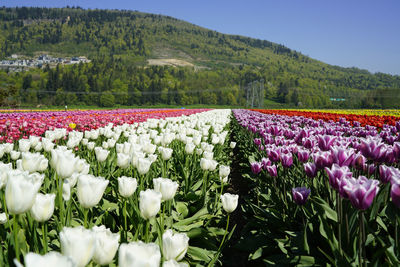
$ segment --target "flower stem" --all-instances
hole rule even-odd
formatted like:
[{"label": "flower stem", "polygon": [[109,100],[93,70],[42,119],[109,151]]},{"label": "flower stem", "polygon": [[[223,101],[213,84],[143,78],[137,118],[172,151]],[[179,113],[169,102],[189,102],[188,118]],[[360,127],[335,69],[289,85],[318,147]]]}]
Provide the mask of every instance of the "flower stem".
[{"label": "flower stem", "polygon": [[338,223],[338,240],[339,250],[339,254],[342,255],[342,240],[341,236],[342,218],[342,206],[341,208],[342,201],[340,197],[339,193],[338,191],[336,195],[337,205],[337,209]]},{"label": "flower stem", "polygon": [[393,251],[398,251],[399,247],[398,246],[398,218],[396,215],[395,222],[395,250]]},{"label": "flower stem", "polygon": [[83,207],[84,219],[84,227],[87,228],[88,228],[88,209],[84,208]]},{"label": "flower stem", "polygon": [[149,241],[149,232],[150,226],[150,222],[149,218],[146,222],[145,236],[145,240],[147,244]]},{"label": "flower stem", "polygon": [[222,240],[218,249],[218,251],[219,253],[224,243],[226,236],[228,232],[229,223],[230,217],[230,213],[228,213],[227,222],[224,235]]},{"label": "flower stem", "polygon": [[61,230],[64,225],[64,206],[62,194],[63,188],[63,182],[62,178],[57,175],[58,181],[58,203],[60,215],[59,221],[60,221],[59,229]]},{"label": "flower stem", "polygon": [[43,222],[42,225],[43,241],[43,246],[45,255],[46,254],[48,250],[47,234],[47,223],[45,222]]},{"label": "flower stem", "polygon": [[18,241],[18,234],[19,230],[18,219],[18,214],[14,215],[13,229],[14,241],[14,246],[16,258],[18,260],[20,260],[20,253]]},{"label": "flower stem", "polygon": [[127,202],[125,198],[124,200],[124,206],[123,210],[124,222],[124,241],[127,241],[127,213],[126,202]]}]

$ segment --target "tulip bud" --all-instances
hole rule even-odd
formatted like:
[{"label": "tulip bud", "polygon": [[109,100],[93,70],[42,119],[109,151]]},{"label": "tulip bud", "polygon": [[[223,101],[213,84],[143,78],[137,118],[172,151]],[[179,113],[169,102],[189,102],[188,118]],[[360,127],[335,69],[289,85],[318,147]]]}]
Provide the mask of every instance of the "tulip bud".
[{"label": "tulip bud", "polygon": [[12,167],[12,163],[5,164],[1,162],[0,163],[0,189],[2,189],[7,183],[8,172],[13,170]]},{"label": "tulip bud", "polygon": [[188,154],[193,154],[195,147],[196,146],[192,143],[187,143],[185,147],[185,152]]},{"label": "tulip bud", "polygon": [[121,244],[119,251],[118,257],[118,261],[119,267],[143,266],[150,267],[159,267],[160,265],[161,255],[160,250],[158,245],[154,243],[144,243],[141,241],[137,241],[139,242],[134,242]]},{"label": "tulip bud", "polygon": [[189,244],[189,237],[185,234],[187,233],[179,233],[173,234],[172,230],[168,229],[170,230],[165,231],[162,237],[162,241],[163,245],[162,249],[163,251],[163,255],[166,260],[174,260],[179,261],[183,259],[187,251]]},{"label": "tulip bud", "polygon": [[71,192],[71,187],[69,182],[67,181],[69,180],[64,180],[62,190],[63,190],[62,195],[64,201],[68,201],[70,200]]},{"label": "tulip bud", "polygon": [[19,158],[21,154],[21,152],[12,150],[10,153],[10,156],[12,160],[16,160],[19,159]]},{"label": "tulip bud", "polygon": [[161,193],[162,195],[162,200],[168,200],[173,199],[176,193],[178,186],[179,186],[178,183],[172,181],[172,180],[165,178],[160,178],[162,177],[153,179],[154,186],[154,190]]},{"label": "tulip bud", "polygon": [[105,149],[103,149],[99,147],[95,147],[94,151],[95,149],[96,158],[98,162],[104,162],[107,158],[110,152],[111,151],[109,151]]},{"label": "tulip bud", "polygon": [[222,177],[228,177],[230,173],[230,167],[228,166],[220,165],[219,168],[219,176]]},{"label": "tulip bud", "polygon": [[306,202],[310,194],[311,190],[304,187],[300,187],[296,188],[293,188],[292,191],[293,201],[298,205],[304,205]]},{"label": "tulip bud", "polygon": [[28,267],[45,267],[49,266],[66,267],[72,267],[76,266],[76,264],[73,260],[73,259],[67,256],[65,256],[59,253],[59,252],[52,251],[44,255],[42,255],[30,252],[24,256],[25,266]]},{"label": "tulip bud", "polygon": [[139,206],[141,214],[141,216],[145,219],[149,219],[153,217],[159,212],[161,204],[162,195],[161,193],[154,190],[148,189],[145,191],[141,191],[140,193]]},{"label": "tulip bud", "polygon": [[34,203],[36,195],[39,189],[44,178],[44,175],[40,175],[36,174],[29,175],[28,172],[24,172],[16,170],[8,171],[8,179],[5,192],[6,203],[9,214],[20,214],[30,210]]},{"label": "tulip bud", "polygon": [[173,260],[167,260],[169,261],[164,261],[162,265],[162,267],[188,267],[190,266],[186,263],[185,262],[179,263],[177,261]]},{"label": "tulip bud", "polygon": [[29,140],[27,139],[20,139],[18,143],[19,143],[19,151],[24,152],[28,152],[30,148],[31,144]]},{"label": "tulip bud", "polygon": [[31,213],[33,218],[37,221],[40,222],[48,221],[53,214],[54,210],[55,198],[55,194],[49,194],[43,195],[45,194],[38,193],[36,196],[34,204],[31,209]]},{"label": "tulip bud", "polygon": [[164,161],[169,160],[172,156],[173,150],[169,148],[167,148],[159,147],[159,151],[161,154],[161,156]]},{"label": "tulip bud", "polygon": [[235,194],[226,193],[220,196],[222,203],[223,209],[228,213],[229,213],[233,212],[236,208],[238,204],[238,198],[239,196]]},{"label": "tulip bud", "polygon": [[128,155],[121,153],[117,153],[117,166],[119,166],[121,168],[125,169],[129,167],[130,161],[130,157]]},{"label": "tulip bud", "polygon": [[149,170],[151,166],[151,161],[149,159],[145,158],[139,158],[138,161],[137,169],[139,174],[142,175],[146,174]]},{"label": "tulip bud", "polygon": [[88,150],[93,150],[95,146],[95,143],[93,142],[88,142],[87,145]]},{"label": "tulip bud", "polygon": [[109,181],[102,177],[96,177],[92,175],[80,175],[78,179],[77,192],[78,199],[80,204],[85,208],[90,208],[96,206],[100,201],[107,186]]},{"label": "tulip bud", "polygon": [[81,226],[72,228],[70,227],[64,227],[59,235],[60,237],[61,248],[62,254],[71,257],[72,259],[78,267],[82,267],[89,263],[93,256],[95,249],[95,237],[92,231]]},{"label": "tulip bud", "polygon": [[134,178],[123,176],[118,178],[118,189],[121,196],[127,198],[133,195],[137,188],[137,180]]},{"label": "tulip bud", "polygon": [[7,222],[7,218],[6,213],[2,212],[4,213],[0,213],[0,224],[5,224]]},{"label": "tulip bud", "polygon": [[115,256],[119,246],[119,242],[120,236],[118,233],[113,233],[103,225],[99,226],[95,226],[91,229],[94,234],[95,238],[95,248],[93,257],[93,261],[98,264],[103,265],[110,264]]}]

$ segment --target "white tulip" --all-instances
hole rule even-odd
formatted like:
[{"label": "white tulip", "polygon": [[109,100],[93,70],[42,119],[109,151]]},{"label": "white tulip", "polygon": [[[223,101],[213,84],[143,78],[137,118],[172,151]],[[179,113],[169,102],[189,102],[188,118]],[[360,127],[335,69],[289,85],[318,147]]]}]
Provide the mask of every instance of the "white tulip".
[{"label": "white tulip", "polygon": [[161,255],[160,250],[158,245],[154,243],[144,243],[141,241],[136,242],[132,242],[127,244],[125,243],[120,246],[118,258],[118,262],[120,267],[159,267],[160,265]]},{"label": "white tulip", "polygon": [[2,162],[0,162],[0,189],[1,189],[7,184],[8,172],[13,170],[12,167],[12,163],[5,164]]},{"label": "white tulip", "polygon": [[161,154],[161,156],[164,161],[169,160],[172,156],[173,150],[170,148],[159,147],[159,151]]},{"label": "white tulip", "polygon": [[7,221],[7,217],[6,213],[2,212],[4,213],[0,213],[0,224],[5,224]]},{"label": "white tulip", "polygon": [[19,145],[19,151],[24,152],[28,152],[30,148],[31,144],[29,140],[27,139],[21,139],[18,141]]},{"label": "white tulip", "polygon": [[121,153],[117,153],[117,166],[119,166],[121,168],[125,169],[129,167],[130,163],[130,157],[128,155]]},{"label": "white tulip", "polygon": [[61,248],[62,254],[71,257],[72,259],[78,267],[82,267],[89,263],[93,256],[95,249],[95,237],[92,231],[81,226],[72,228],[70,227],[64,227],[59,235],[60,237]]},{"label": "white tulip", "polygon": [[197,148],[196,150],[196,154],[200,156],[201,155],[203,154],[203,150],[201,148]]},{"label": "white tulip", "polygon": [[65,181],[64,179],[62,190],[62,196],[64,201],[69,201],[71,196],[71,188],[70,184],[67,179]]},{"label": "white tulip", "polygon": [[107,149],[103,149],[100,147],[95,147],[95,152],[97,161],[102,162],[104,162],[107,158],[110,152],[111,151],[105,150]]},{"label": "white tulip", "polygon": [[38,136],[29,135],[31,136],[29,136],[30,146],[33,147],[34,147],[39,143],[40,139]]},{"label": "white tulip", "polygon": [[77,192],[78,199],[80,204],[85,208],[90,208],[96,206],[100,201],[109,182],[109,181],[102,177],[96,177],[92,175],[80,175],[78,179]]},{"label": "white tulip", "polygon": [[87,145],[88,150],[93,150],[95,146],[95,143],[93,142],[88,142]]},{"label": "white tulip", "polygon": [[139,174],[142,175],[146,174],[149,170],[151,166],[151,162],[152,163],[149,159],[145,158],[139,158],[138,161],[137,165],[137,169]]},{"label": "white tulip", "polygon": [[52,160],[51,158],[50,164],[55,170],[58,176],[62,178],[67,178],[71,176],[75,171],[75,167],[78,162],[79,158],[75,157],[75,155],[69,150],[65,150],[58,148],[59,149],[55,149],[51,150],[51,154]]},{"label": "white tulip", "polygon": [[205,158],[211,160],[213,159],[214,153],[212,152],[204,151],[203,156]]},{"label": "white tulip", "polygon": [[53,149],[55,144],[49,139],[45,138],[42,138],[42,146],[44,150],[44,151],[49,152]]},{"label": "white tulip", "polygon": [[162,241],[163,245],[162,249],[163,251],[163,255],[166,260],[174,260],[179,261],[184,258],[185,255],[187,251],[189,244],[189,239],[186,233],[179,233],[173,234],[172,230],[170,228],[169,230],[165,231],[162,237]]},{"label": "white tulip", "polygon": [[115,256],[119,246],[119,241],[120,237],[119,233],[113,233],[103,225],[99,226],[100,227],[94,226],[92,230],[95,236],[95,249],[93,257],[93,261],[98,264],[103,265],[110,264]]},{"label": "white tulip", "polygon": [[162,195],[162,200],[168,200],[173,199],[179,186],[178,183],[166,178],[160,178],[162,177],[153,179],[154,189],[156,191],[161,193]]},{"label": "white tulip", "polygon": [[43,171],[47,169],[48,165],[48,161],[44,156],[39,153],[22,152],[22,159],[17,161],[18,170],[19,169],[23,171],[27,171],[31,173],[38,171]]},{"label": "white tulip", "polygon": [[[86,160],[78,158],[75,163],[75,171],[80,174],[88,174],[90,169],[90,164],[87,163]],[[72,176],[74,175],[73,173]]]},{"label": "white tulip", "polygon": [[192,143],[187,143],[185,147],[185,152],[188,154],[193,154],[195,147],[196,146]]},{"label": "white tulip", "polygon": [[156,145],[149,143],[145,144],[143,147],[143,151],[148,154],[154,154],[157,147]]},{"label": "white tulip", "polygon": [[150,163],[154,163],[157,159],[157,155],[155,154],[150,154],[150,156],[149,154],[147,158],[152,162]]},{"label": "white tulip", "polygon": [[60,267],[75,267],[76,263],[70,257],[62,255],[58,252],[52,251],[44,255],[42,255],[30,252],[24,256],[25,263],[25,267],[51,267],[55,266]]},{"label": "white tulip", "polygon": [[215,160],[210,160],[210,162],[209,171],[213,171],[217,169],[216,168],[218,164],[219,163]]},{"label": "white tulip", "polygon": [[137,187],[137,180],[134,178],[123,176],[118,178],[118,188],[120,195],[127,198],[128,197],[132,196],[135,191],[136,191]]},{"label": "white tulip", "polygon": [[4,147],[4,151],[5,153],[9,153],[13,150],[14,146],[14,144],[12,143],[4,143],[3,146]]},{"label": "white tulip", "polygon": [[223,178],[226,177],[228,177],[230,173],[230,167],[228,166],[220,165],[219,168],[219,176]]},{"label": "white tulip", "polygon": [[54,210],[55,198],[55,194],[49,194],[43,195],[45,194],[38,193],[36,196],[34,204],[31,209],[31,213],[33,218],[37,221],[40,222],[48,221],[53,214]]},{"label": "white tulip", "polygon": [[229,213],[233,212],[236,208],[238,204],[238,200],[239,196],[235,194],[226,193],[220,196],[222,203],[223,209],[228,213]]},{"label": "white tulip", "polygon": [[116,143],[116,140],[114,139],[108,139],[107,144],[108,142],[108,147],[110,148],[114,148]]},{"label": "white tulip", "polygon": [[83,138],[81,141],[82,145],[87,146],[87,145],[89,141],[87,138]]},{"label": "white tulip", "polygon": [[8,172],[7,185],[6,184],[5,196],[7,208],[10,214],[20,214],[26,212],[31,209],[34,203],[36,195],[39,189],[44,178],[44,176],[36,175],[35,174],[29,175],[28,172],[24,172],[17,170],[13,170]]},{"label": "white tulip", "polygon": [[200,166],[202,170],[209,170],[211,165],[211,160],[205,158],[201,158],[200,162]]},{"label": "white tulip", "polygon": [[16,160],[19,159],[19,158],[21,154],[21,152],[12,150],[10,153],[10,156],[12,160]]},{"label": "white tulip", "polygon": [[102,146],[103,149],[107,150],[109,148],[108,143],[109,142],[103,141]]},{"label": "white tulip", "polygon": [[231,142],[230,144],[230,148],[234,149],[236,146],[236,142]]},{"label": "white tulip", "polygon": [[148,189],[145,191],[141,191],[140,193],[139,206],[141,214],[141,216],[145,219],[149,219],[153,217],[159,212],[161,204],[162,195],[161,193],[154,190]]},{"label": "white tulip", "polygon": [[162,265],[162,267],[189,267],[189,265],[188,264],[184,262],[180,263],[174,260],[167,260],[169,261],[164,261]]}]

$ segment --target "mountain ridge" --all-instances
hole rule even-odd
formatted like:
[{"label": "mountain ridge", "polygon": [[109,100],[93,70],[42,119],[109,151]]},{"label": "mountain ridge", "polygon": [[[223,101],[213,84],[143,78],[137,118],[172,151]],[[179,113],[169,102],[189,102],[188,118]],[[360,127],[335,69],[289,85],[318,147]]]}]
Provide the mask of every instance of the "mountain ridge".
[{"label": "mountain ridge", "polygon": [[[348,99],[343,105],[364,106],[387,106],[383,98],[377,99],[377,90],[381,96],[384,89],[386,95],[397,94],[400,87],[400,76],[382,73],[374,73],[354,67],[348,68],[328,64],[276,43],[240,35],[226,34],[168,16],[125,10],[111,10],[71,8],[8,8],[2,7],[0,11],[0,59],[15,53],[33,54],[37,51],[61,52],[70,55],[83,55],[93,60],[94,70],[98,71],[106,65],[115,66],[113,80],[119,79],[128,86],[131,80],[128,76],[131,66],[144,67],[150,59],[161,59],[182,60],[199,67],[195,71],[185,70],[186,78],[173,75],[174,83],[184,91],[189,92],[191,86],[204,88],[200,76],[219,76],[209,83],[210,87],[220,86],[235,87],[255,80],[264,79],[266,83],[267,97],[278,102],[296,105],[300,103],[309,106],[328,106],[337,105],[329,100],[333,97]],[[143,93],[150,89],[146,84],[134,89]],[[238,103],[243,100],[239,93],[234,93]],[[89,84],[89,91],[98,90]],[[136,87],[143,81],[134,81]],[[168,72],[175,73],[168,66]],[[201,69],[202,74],[194,74]],[[44,82],[49,82],[46,75]],[[216,99],[222,99],[217,94]],[[156,91],[163,91],[159,87]]]}]

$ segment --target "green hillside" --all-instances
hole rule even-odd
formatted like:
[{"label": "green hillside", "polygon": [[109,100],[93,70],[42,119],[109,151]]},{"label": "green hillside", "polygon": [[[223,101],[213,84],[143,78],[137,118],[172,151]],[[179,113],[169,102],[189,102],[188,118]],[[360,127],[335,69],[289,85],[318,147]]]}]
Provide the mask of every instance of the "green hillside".
[{"label": "green hillside", "polygon": [[[92,63],[39,68],[17,73],[5,69],[0,72],[0,101],[4,104],[30,104],[61,105],[74,103],[104,106],[142,104],[219,104],[244,105],[244,94],[240,86],[254,80],[265,79],[266,99],[287,105],[309,107],[395,107],[400,99],[400,77],[381,73],[372,74],[365,70],[332,66],[305,56],[298,52],[272,42],[235,35],[229,35],[206,29],[171,17],[130,11],[108,10],[85,10],[78,8],[4,8],[0,9],[0,59],[6,59],[15,54],[31,57],[44,53],[59,57],[86,56]],[[330,98],[340,98],[346,101],[331,101]]]}]

